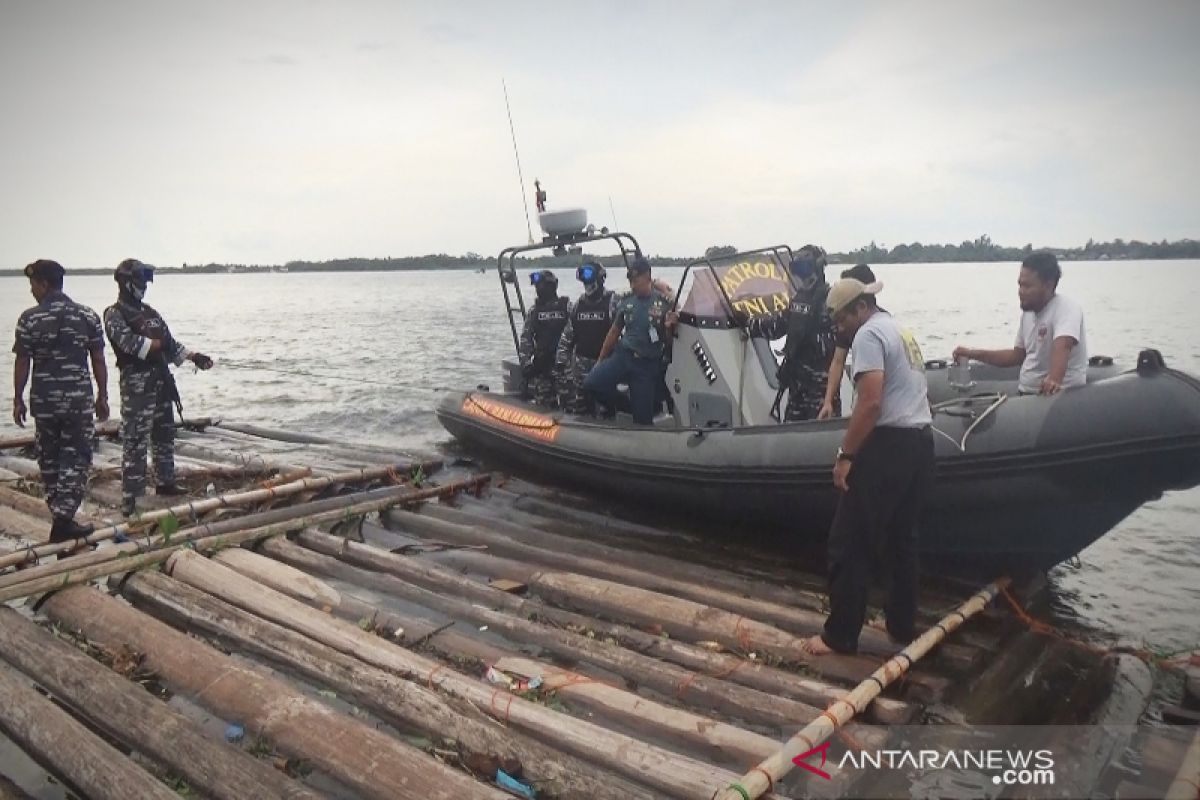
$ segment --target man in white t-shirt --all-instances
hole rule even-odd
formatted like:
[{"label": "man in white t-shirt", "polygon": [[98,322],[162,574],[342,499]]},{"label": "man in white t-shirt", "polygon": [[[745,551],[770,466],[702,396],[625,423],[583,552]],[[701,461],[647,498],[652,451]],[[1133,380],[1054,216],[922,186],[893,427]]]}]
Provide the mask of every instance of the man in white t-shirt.
[{"label": "man in white t-shirt", "polygon": [[1082,310],[1078,304],[1055,292],[1061,276],[1061,269],[1054,254],[1040,251],[1027,257],[1022,263],[1018,281],[1018,295],[1023,312],[1014,348],[999,350],[984,350],[958,346],[953,353],[954,358],[966,357],[994,366],[1007,367],[1020,365],[1019,393],[1052,395],[1063,389],[1086,384],[1088,360],[1085,329]]}]

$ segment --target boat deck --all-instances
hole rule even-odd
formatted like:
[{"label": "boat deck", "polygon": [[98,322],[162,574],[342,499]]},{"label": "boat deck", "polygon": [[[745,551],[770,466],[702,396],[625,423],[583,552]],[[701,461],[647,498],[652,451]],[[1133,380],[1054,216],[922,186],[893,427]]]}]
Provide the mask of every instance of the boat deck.
[{"label": "boat deck", "polygon": [[[105,425],[82,515],[97,525],[96,544],[58,561],[45,544],[48,519],[26,440],[0,440],[0,597],[10,605],[0,613],[0,797],[65,797],[35,762],[81,797],[126,796],[447,798],[527,796],[570,798],[711,798],[728,789],[890,660],[899,649],[876,626],[865,629],[859,655],[811,657],[799,647],[823,622],[826,600],[822,576],[772,556],[630,519],[611,506],[459,464],[304,434],[220,422],[178,432],[179,481],[192,492],[189,498],[148,498],[140,516],[118,530],[120,448]],[[1057,747],[1086,727],[1114,732],[1087,760],[1059,766],[1057,789],[1077,795],[1159,796],[1200,779],[1199,713],[1200,663],[1181,662],[1166,685],[1133,654],[1100,652],[1032,628],[1001,599],[955,628],[945,620],[982,587],[928,580],[921,596],[921,625],[952,632],[830,737],[828,780],[804,768],[772,782],[774,797],[908,796],[909,786],[889,772],[835,769],[844,753],[882,750],[927,735],[944,746],[990,726],[1041,725]],[[1013,602],[1036,609],[1039,585],[1012,587]],[[1154,728],[1138,728],[1154,695]]]}]

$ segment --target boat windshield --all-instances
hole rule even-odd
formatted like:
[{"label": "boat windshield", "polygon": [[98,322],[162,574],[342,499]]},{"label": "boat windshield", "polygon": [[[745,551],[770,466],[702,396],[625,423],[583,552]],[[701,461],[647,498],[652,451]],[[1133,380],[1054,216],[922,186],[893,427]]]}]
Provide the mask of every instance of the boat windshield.
[{"label": "boat windshield", "polygon": [[737,255],[722,259],[706,259],[693,265],[682,288],[685,299],[680,309],[682,318],[700,327],[725,327],[731,324],[731,308],[739,309],[752,318],[786,309],[795,290],[781,252],[770,250]]}]

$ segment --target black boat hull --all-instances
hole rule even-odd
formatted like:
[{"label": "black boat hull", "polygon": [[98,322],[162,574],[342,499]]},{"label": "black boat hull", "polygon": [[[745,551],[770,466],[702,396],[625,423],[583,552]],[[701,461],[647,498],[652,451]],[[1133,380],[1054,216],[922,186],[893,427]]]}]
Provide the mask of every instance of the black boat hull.
[{"label": "black boat hull", "polygon": [[[937,484],[921,520],[922,554],[959,572],[1044,569],[1080,552],[1144,503],[1166,492],[1200,485],[1200,382],[1182,373],[1162,368],[1128,373],[1052,397],[1011,397],[987,411],[990,400],[981,399],[956,415],[937,414]],[[846,422],[842,420],[702,431],[603,424],[537,410],[515,398],[481,392],[448,394],[437,409],[442,424],[469,449],[481,453],[497,465],[653,513],[699,520],[700,525],[784,551],[809,550],[823,542],[838,498],[829,474]]]}]

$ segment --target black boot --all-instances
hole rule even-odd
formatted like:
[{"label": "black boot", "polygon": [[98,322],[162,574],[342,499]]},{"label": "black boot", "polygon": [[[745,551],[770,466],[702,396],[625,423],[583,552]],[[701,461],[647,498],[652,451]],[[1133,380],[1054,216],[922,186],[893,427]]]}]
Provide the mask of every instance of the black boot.
[{"label": "black boot", "polygon": [[73,518],[56,517],[52,525],[49,543],[56,543],[70,541],[88,536],[93,532],[94,528],[90,525],[81,525],[75,522]]},{"label": "black boot", "polygon": [[180,487],[176,484],[169,484],[165,485],[160,485],[156,487],[156,494],[160,496],[182,496],[188,494],[187,490]]},{"label": "black boot", "polygon": [[133,516],[136,512],[136,498],[132,497],[124,497],[120,508],[121,514],[125,517]]}]

